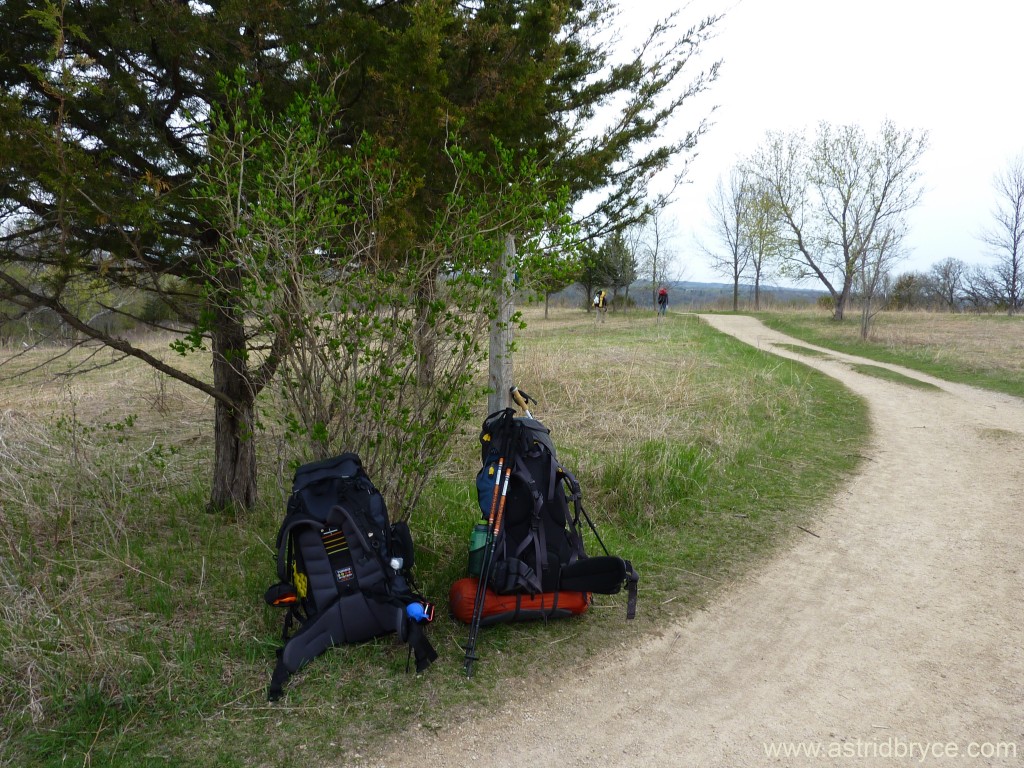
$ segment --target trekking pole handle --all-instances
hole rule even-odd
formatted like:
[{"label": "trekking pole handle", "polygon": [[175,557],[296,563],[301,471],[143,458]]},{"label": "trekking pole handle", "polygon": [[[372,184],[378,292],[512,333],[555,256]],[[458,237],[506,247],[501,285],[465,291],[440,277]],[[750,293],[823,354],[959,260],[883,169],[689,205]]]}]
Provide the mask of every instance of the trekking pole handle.
[{"label": "trekking pole handle", "polygon": [[511,398],[516,405],[523,410],[525,414],[528,418],[533,418],[528,406],[531,402],[537,404],[536,400],[520,389],[516,386],[513,386],[509,389]]}]

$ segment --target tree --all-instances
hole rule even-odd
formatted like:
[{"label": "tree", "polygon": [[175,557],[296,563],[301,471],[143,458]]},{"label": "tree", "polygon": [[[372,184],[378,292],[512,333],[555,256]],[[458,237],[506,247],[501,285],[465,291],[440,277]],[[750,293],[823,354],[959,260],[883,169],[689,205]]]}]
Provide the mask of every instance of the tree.
[{"label": "tree", "polygon": [[979,235],[982,242],[990,248],[996,259],[996,264],[991,268],[989,278],[985,282],[994,300],[1005,308],[1008,315],[1013,316],[1024,307],[1024,155],[1019,155],[1010,162],[1006,168],[995,176],[993,184],[996,192],[996,202],[992,214],[992,224]]},{"label": "tree", "polygon": [[[666,130],[690,99],[707,90],[718,77],[719,62],[688,77],[695,55],[715,31],[721,16],[709,16],[677,35],[678,12],[655,24],[645,39],[624,62],[612,62],[609,50],[597,44],[615,24],[619,11],[608,0],[574,0],[573,22],[564,26],[565,44],[560,53],[562,66],[554,78],[550,104],[557,121],[553,179],[567,185],[584,237],[597,242],[612,233],[646,221],[653,211],[668,205],[670,194],[653,196],[649,193],[651,181],[670,168],[674,162],[692,152],[708,127],[707,119],[698,119],[689,129],[676,128],[671,139],[666,139]],[[674,174],[675,185],[681,181],[686,171],[685,165]],[[551,3],[537,0],[547,13]]]},{"label": "tree", "polygon": [[543,233],[529,254],[520,260],[518,270],[514,275],[513,285],[508,289],[524,294],[531,299],[544,300],[544,318],[548,320],[550,296],[570,286],[579,278],[582,256],[576,230],[567,223],[558,233],[550,232]]},{"label": "tree", "polygon": [[[199,168],[211,157],[208,117],[227,104],[221,73],[240,73],[244,88],[257,88],[267,115],[279,114],[320,78],[347,100],[346,123],[332,123],[333,139],[342,153],[356,146],[366,127],[390,127],[377,104],[387,104],[411,122],[428,126],[436,109],[436,71],[418,70],[419,100],[410,97],[398,105],[382,96],[396,93],[403,69],[384,81],[374,75],[398,55],[381,30],[397,27],[390,42],[415,64],[429,59],[430,41],[437,48],[444,17],[410,16],[375,3],[330,18],[308,4],[259,2],[215,7],[177,3],[146,6],[110,1],[33,11],[22,2],[6,3],[0,11],[0,24],[10,45],[0,67],[6,96],[0,105],[5,155],[12,163],[0,186],[3,210],[1,283],[6,298],[28,312],[44,307],[85,338],[138,358],[211,396],[215,413],[215,452],[210,507],[251,506],[256,494],[255,399],[275,377],[295,342],[285,322],[273,333],[254,320],[288,310],[278,305],[272,312],[255,313],[244,270],[244,232],[233,237],[235,223],[195,195]],[[214,380],[206,382],[110,333],[80,315],[71,298],[82,283],[131,288],[167,305],[183,334],[174,345],[178,353],[210,353]],[[422,233],[434,226],[432,202],[442,195],[409,197],[409,209],[393,230]],[[359,66],[328,71],[316,63],[341,39]],[[403,244],[398,236],[390,238],[386,269],[399,267]],[[447,126],[435,123],[433,131],[417,134],[424,145],[448,135]],[[412,189],[421,191],[424,163],[408,163]],[[416,303],[422,319],[430,316],[429,280]],[[417,344],[432,338],[426,323],[418,324]],[[426,348],[420,358],[426,371],[437,361]],[[251,201],[249,187],[239,186],[243,212]],[[439,189],[451,188],[452,173],[440,174]],[[408,44],[418,31],[420,45]]]},{"label": "tree", "polygon": [[[279,115],[314,86],[332,91],[345,111],[330,133],[337,153],[353,152],[367,134],[382,151],[395,151],[412,186],[379,261],[383,272],[400,270],[410,248],[429,240],[458,180],[443,150],[458,132],[461,146],[497,165],[499,146],[521,158],[532,152],[543,161],[537,184],[553,200],[565,188],[571,202],[594,201],[584,218],[589,236],[623,226],[646,215],[649,180],[694,147],[704,122],[674,141],[662,139],[668,120],[684,101],[713,82],[717,67],[683,84],[682,68],[711,31],[713,17],[675,39],[671,22],[660,23],[630,61],[616,65],[592,33],[608,22],[612,7],[603,0],[579,0],[554,6],[540,0],[350,2],[337,9],[292,0],[220,5],[103,0],[37,9],[29,0],[12,0],[0,6],[6,56],[0,58],[0,149],[7,165],[0,186],[0,300],[24,313],[47,311],[77,334],[137,358],[211,396],[215,410],[215,452],[210,507],[249,506],[255,498],[255,403],[295,347],[288,333],[265,334],[248,310],[245,278],[229,246],[241,244],[194,194],[199,167],[209,159],[207,119],[226,99],[220,75],[241,72],[247,87],[258,88],[267,115]],[[174,317],[178,352],[210,354],[214,380],[206,382],[87,321],[70,299],[79,287],[95,282],[144,294]],[[417,354],[423,377],[443,362],[435,345],[433,297],[444,268],[423,276],[415,301]],[[623,111],[604,128],[594,127],[599,105],[623,99]],[[479,177],[464,194],[486,196],[486,178]],[[524,232],[486,232],[498,245]]]},{"label": "tree", "polygon": [[754,192],[752,201],[748,208],[745,222],[746,238],[748,242],[749,262],[749,272],[753,279],[755,311],[760,310],[760,291],[763,280],[773,273],[782,256],[784,242],[781,230],[781,222],[770,195],[758,187]]},{"label": "tree", "polygon": [[879,257],[891,249],[881,247],[888,233],[901,231],[905,216],[920,200],[918,163],[927,146],[927,132],[901,131],[886,120],[875,137],[870,139],[858,126],[835,127],[821,122],[811,143],[800,134],[769,133],[764,145],[751,157],[750,166],[768,192],[785,226],[789,273],[799,278],[814,277],[826,288],[834,301],[834,318],[841,321],[858,273],[872,256]]},{"label": "tree", "polygon": [[621,232],[615,232],[607,237],[597,251],[596,273],[601,277],[600,283],[611,287],[613,307],[621,289],[625,288],[625,300],[628,301],[628,288],[637,278],[637,264],[636,257],[626,240],[625,235]]},{"label": "tree", "polygon": [[[481,342],[501,296],[491,277],[504,257],[518,264],[488,232],[517,231],[530,244],[534,231],[556,232],[565,197],[548,201],[535,183],[543,175],[529,155],[518,165],[499,146],[494,154],[505,162],[494,168],[485,158],[452,145],[445,148],[457,183],[444,199],[429,237],[411,239],[403,215],[417,187],[398,155],[366,136],[350,151],[340,152],[329,136],[340,114],[332,96],[313,90],[280,116],[266,116],[258,94],[229,100],[228,110],[213,113],[209,161],[200,169],[197,195],[220,226],[222,248],[234,258],[241,290],[236,300],[256,334],[290,339],[276,379],[277,404],[295,448],[296,461],[326,458],[347,450],[357,452],[397,518],[408,519],[433,468],[449,449],[453,433],[465,423],[481,393],[476,374],[486,353]],[[405,245],[401,270],[390,268],[398,240]]]},{"label": "tree", "polygon": [[[718,17],[707,17],[675,38],[675,13],[654,25],[649,35],[625,62],[612,62],[609,50],[598,43],[614,25],[617,10],[608,0],[579,0],[554,6],[544,0],[495,0],[463,4],[474,21],[465,44],[454,46],[467,54],[456,72],[473,71],[485,61],[492,70],[487,82],[510,82],[495,101],[482,124],[511,146],[518,146],[528,137],[526,145],[537,149],[540,157],[549,158],[552,183],[567,188],[583,238],[592,244],[642,221],[669,201],[665,195],[650,201],[648,191],[652,180],[670,167],[676,158],[691,151],[708,126],[703,120],[671,141],[665,139],[665,128],[687,100],[705,90],[717,78],[718,64],[684,82],[684,68],[712,33]],[[595,251],[588,245],[585,257],[578,262],[583,270]],[[526,76],[509,79],[508,72],[526,67]],[[546,35],[536,34],[556,19],[560,23]],[[509,39],[509,30],[518,41],[508,47],[495,41]],[[511,123],[519,129],[513,135],[501,132]],[[510,344],[511,333],[501,333]],[[677,184],[685,169],[674,178]]]},{"label": "tree", "polygon": [[963,261],[953,258],[947,258],[932,266],[928,274],[933,299],[941,306],[955,312],[959,308],[962,298],[964,279],[969,266]]},{"label": "tree", "polygon": [[[79,340],[96,340],[123,355],[133,356],[211,396],[215,412],[215,457],[210,506],[249,506],[255,498],[254,399],[278,371],[284,339],[251,336],[234,301],[238,285],[237,269],[217,251],[218,232],[189,201],[191,181],[206,149],[196,121],[222,98],[216,83],[219,72],[244,71],[263,81],[267,105],[286,103],[297,86],[290,50],[310,18],[299,10],[261,2],[210,9],[179,3],[138,6],[119,1],[36,7],[21,0],[0,5],[0,27],[8,44],[6,55],[0,60],[2,147],[8,166],[0,183],[0,284],[5,298],[27,311],[45,307],[75,331]],[[189,348],[210,347],[213,381],[202,380],[114,335],[77,313],[72,300],[75,286],[85,282],[132,288],[169,307],[169,312],[192,329],[182,341]]]},{"label": "tree", "polygon": [[895,277],[892,282],[888,304],[891,309],[898,310],[909,310],[925,308],[931,305],[934,291],[932,279],[929,275],[919,272],[906,272]]},{"label": "tree", "polygon": [[855,286],[860,303],[861,315],[860,334],[862,341],[869,338],[871,321],[885,303],[885,296],[891,284],[891,270],[894,263],[904,256],[901,251],[901,244],[904,234],[903,230],[890,227],[883,232],[881,237],[875,239],[872,252],[864,251],[861,256],[861,261],[856,273],[856,281]]},{"label": "tree", "polygon": [[740,281],[747,271],[751,257],[751,241],[748,231],[748,224],[752,215],[751,210],[755,203],[755,191],[750,178],[741,167],[733,167],[726,181],[719,177],[709,202],[715,234],[724,248],[720,251],[712,251],[705,249],[714,271],[729,278],[733,286],[732,301],[733,312],[738,310]]},{"label": "tree", "polygon": [[669,245],[675,234],[674,228],[671,223],[666,223],[663,217],[663,209],[655,209],[642,225],[632,227],[626,235],[627,245],[637,258],[637,268],[639,273],[650,277],[651,307],[657,307],[657,295],[659,288],[668,281],[669,265],[672,258],[672,252]]}]

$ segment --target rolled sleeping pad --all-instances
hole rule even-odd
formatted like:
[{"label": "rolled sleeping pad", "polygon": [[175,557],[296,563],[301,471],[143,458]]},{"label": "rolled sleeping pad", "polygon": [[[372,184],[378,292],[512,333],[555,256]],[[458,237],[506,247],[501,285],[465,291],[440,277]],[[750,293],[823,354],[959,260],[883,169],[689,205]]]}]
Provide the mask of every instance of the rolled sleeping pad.
[{"label": "rolled sleeping pad", "polygon": [[[485,592],[484,604],[480,625],[487,626],[500,623],[569,617],[585,613],[591,602],[590,592],[566,591],[548,592],[531,595],[527,594],[499,595],[488,588]],[[472,620],[479,580],[475,577],[466,577],[456,581],[451,587],[449,595],[449,607],[452,617],[468,625]]]}]

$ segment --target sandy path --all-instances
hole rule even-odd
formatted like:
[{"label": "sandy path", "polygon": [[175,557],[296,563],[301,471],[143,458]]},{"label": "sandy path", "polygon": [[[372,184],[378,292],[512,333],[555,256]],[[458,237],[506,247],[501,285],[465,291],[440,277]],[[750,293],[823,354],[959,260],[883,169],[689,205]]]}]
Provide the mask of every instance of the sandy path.
[{"label": "sandy path", "polygon": [[[1024,765],[1024,401],[943,382],[903,369],[895,370],[940,385],[942,392],[921,390],[854,373],[845,362],[858,359],[833,353],[827,358],[799,357],[773,343],[799,344],[746,317],[706,316],[706,322],[753,345],[801,360],[840,380],[869,401],[874,432],[864,469],[837,497],[813,529],[771,563],[662,636],[588,664],[579,680],[562,680],[545,694],[481,721],[394,739],[394,751],[378,764],[390,766],[729,766],[917,765],[921,764]],[[770,756],[771,749],[801,750],[801,754]]]}]

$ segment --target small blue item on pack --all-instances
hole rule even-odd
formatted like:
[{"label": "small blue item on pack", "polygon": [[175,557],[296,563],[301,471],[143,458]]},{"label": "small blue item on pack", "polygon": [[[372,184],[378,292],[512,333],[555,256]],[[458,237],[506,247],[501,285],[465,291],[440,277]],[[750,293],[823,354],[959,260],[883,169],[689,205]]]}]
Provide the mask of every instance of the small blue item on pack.
[{"label": "small blue item on pack", "polygon": [[411,602],[406,607],[406,612],[410,620],[420,623],[429,622],[433,619],[433,607],[419,602]]}]

